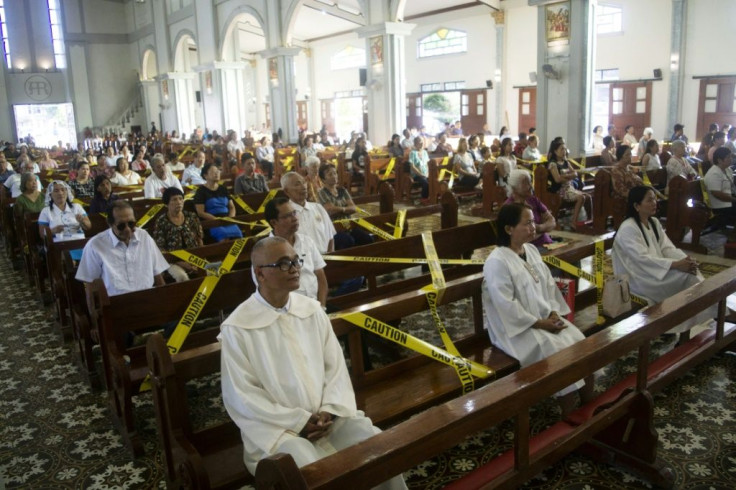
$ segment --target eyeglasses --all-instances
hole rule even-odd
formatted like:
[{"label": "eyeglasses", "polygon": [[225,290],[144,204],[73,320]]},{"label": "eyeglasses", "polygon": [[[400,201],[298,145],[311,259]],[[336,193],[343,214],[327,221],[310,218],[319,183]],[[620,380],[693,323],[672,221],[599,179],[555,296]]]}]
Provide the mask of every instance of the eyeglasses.
[{"label": "eyeglasses", "polygon": [[130,228],[131,230],[135,230],[136,226],[137,225],[135,221],[130,221],[126,222],[122,222],[115,225],[118,231],[123,232],[121,231],[125,230],[126,226]]},{"label": "eyeglasses", "polygon": [[287,259],[281,260],[275,263],[270,264],[266,264],[257,266],[263,268],[263,267],[270,268],[277,268],[284,272],[288,272],[292,267],[299,269],[302,267],[304,262],[303,259],[297,257],[292,260]]},{"label": "eyeglasses", "polygon": [[280,216],[279,215],[278,219],[285,219],[292,218],[297,216],[297,211],[295,210]]}]

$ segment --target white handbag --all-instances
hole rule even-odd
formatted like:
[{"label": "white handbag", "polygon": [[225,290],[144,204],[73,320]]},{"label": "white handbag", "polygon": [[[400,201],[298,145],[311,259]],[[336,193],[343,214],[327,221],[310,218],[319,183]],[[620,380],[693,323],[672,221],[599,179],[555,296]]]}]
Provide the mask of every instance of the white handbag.
[{"label": "white handbag", "polygon": [[603,313],[610,318],[614,318],[626,312],[630,311],[632,307],[628,276],[623,275],[621,276],[612,276],[605,280],[602,297]]}]

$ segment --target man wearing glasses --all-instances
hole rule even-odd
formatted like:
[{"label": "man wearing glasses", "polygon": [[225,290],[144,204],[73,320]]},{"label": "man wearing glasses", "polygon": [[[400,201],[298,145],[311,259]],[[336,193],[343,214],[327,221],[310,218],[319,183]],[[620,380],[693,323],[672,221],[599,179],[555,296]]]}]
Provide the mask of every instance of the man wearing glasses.
[{"label": "man wearing glasses", "polygon": [[96,235],[88,241],[84,248],[76,276],[77,280],[89,283],[101,277],[110,296],[146,289],[164,284],[162,273],[170,267],[159,250],[155,242],[145,230],[137,228],[133,209],[127,201],[118,200],[113,202],[108,210],[107,219],[109,229]]},{"label": "man wearing glasses", "polygon": [[296,292],[319,301],[323,308],[325,308],[328,289],[327,281],[324,270],[326,264],[313,240],[308,236],[298,232],[300,225],[296,212],[287,197],[277,197],[267,203],[264,213],[265,220],[271,225],[273,230],[271,235],[286,239],[293,248],[303,263],[300,272],[300,286]]},{"label": "man wearing glasses", "polygon": [[[290,454],[300,467],[364,440],[379,432],[356,406],[355,397],[342,352],[329,320],[317,301],[294,292],[299,289],[302,260],[287,240],[279,237],[268,237],[256,243],[251,252],[252,268],[258,287],[256,292],[236,309],[223,323],[218,338],[221,342],[222,390],[224,404],[230,416],[240,429],[244,445],[244,463],[253,475],[259,460],[280,452]],[[407,488],[400,474],[378,488]]]}]

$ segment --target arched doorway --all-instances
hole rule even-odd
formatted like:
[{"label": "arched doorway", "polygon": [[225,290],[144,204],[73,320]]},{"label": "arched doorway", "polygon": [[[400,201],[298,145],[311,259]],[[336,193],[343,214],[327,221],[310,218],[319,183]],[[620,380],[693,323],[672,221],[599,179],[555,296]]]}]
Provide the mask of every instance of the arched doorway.
[{"label": "arched doorway", "polygon": [[153,48],[147,48],[143,54],[140,73],[141,90],[146,117],[144,127],[146,132],[151,130],[151,123],[155,122],[158,128],[162,128],[162,124],[159,91],[156,79],[158,75],[157,57]]},{"label": "arched doorway", "polygon": [[174,59],[174,74],[167,82],[173,84],[176,109],[178,130],[182,136],[190,136],[195,129],[204,125],[204,120],[199,78],[194,72],[193,68],[199,64],[197,45],[192,35],[188,33],[181,33],[176,44]]}]

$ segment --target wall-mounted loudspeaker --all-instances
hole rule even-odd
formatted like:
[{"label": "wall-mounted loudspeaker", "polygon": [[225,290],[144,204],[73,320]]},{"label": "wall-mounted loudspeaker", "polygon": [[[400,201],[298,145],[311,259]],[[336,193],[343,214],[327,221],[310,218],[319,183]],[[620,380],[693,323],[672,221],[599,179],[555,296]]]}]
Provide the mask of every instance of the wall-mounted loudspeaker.
[{"label": "wall-mounted loudspeaker", "polygon": [[535,71],[529,73],[529,78],[531,83],[537,83],[537,72]]},{"label": "wall-mounted loudspeaker", "polygon": [[359,71],[359,85],[362,87],[366,86],[367,78],[367,69],[365,68],[360,68]]},{"label": "wall-mounted loudspeaker", "polygon": [[491,80],[486,80],[486,85],[488,89],[493,89],[493,81]]},{"label": "wall-mounted loudspeaker", "polygon": [[196,91],[195,94],[196,102],[199,103],[201,102],[201,91]]},{"label": "wall-mounted loudspeaker", "polygon": [[662,78],[662,70],[660,69],[654,69],[653,72],[654,78]]}]

